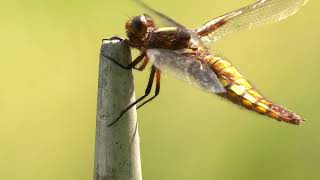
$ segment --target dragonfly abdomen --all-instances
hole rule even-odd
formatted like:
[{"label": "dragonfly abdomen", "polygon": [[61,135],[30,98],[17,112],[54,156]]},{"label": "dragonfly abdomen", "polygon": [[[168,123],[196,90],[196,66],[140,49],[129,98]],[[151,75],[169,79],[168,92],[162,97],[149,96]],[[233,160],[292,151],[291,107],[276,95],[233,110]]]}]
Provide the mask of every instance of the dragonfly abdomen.
[{"label": "dragonfly abdomen", "polygon": [[239,71],[226,60],[222,58],[210,55],[205,58],[205,59],[211,68],[217,75],[221,84],[226,88],[226,92],[219,95],[225,97],[233,102],[242,106],[248,109],[256,112],[260,114],[266,115],[274,119],[297,125],[300,125],[304,121],[301,117],[294,113],[288,110],[269,101],[260,94],[254,88]]}]

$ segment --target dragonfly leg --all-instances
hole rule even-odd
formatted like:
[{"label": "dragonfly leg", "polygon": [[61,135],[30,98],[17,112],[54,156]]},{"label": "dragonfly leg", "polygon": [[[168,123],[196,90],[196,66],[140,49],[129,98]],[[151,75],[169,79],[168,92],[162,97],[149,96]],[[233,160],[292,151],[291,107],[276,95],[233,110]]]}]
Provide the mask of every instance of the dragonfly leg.
[{"label": "dragonfly leg", "polygon": [[137,68],[135,66],[134,70],[135,69],[139,71],[143,71],[148,63],[149,61],[146,56],[145,56],[144,60],[141,66]]},{"label": "dragonfly leg", "polygon": [[114,59],[110,57],[103,55],[105,54],[100,54],[108,60],[112,61],[114,63],[124,69],[130,70],[134,68],[135,68],[135,66],[139,63],[145,58],[146,54],[145,52],[142,52],[137,58],[130,63],[131,64],[125,65],[121,64]]},{"label": "dragonfly leg", "polygon": [[140,108],[147,103],[151,101],[159,95],[160,91],[160,77],[161,73],[160,70],[157,70],[156,73],[156,86],[155,93],[152,97],[148,99],[144,102],[140,104],[137,108],[138,109]]},{"label": "dragonfly leg", "polygon": [[157,70],[156,67],[152,66],[151,72],[149,78],[146,90],[145,89],[145,94],[139,98],[134,102],[131,104],[120,113],[119,117],[114,120],[114,121],[107,125],[109,127],[111,126],[120,120],[121,117],[130,109],[145,98],[146,97],[149,95],[152,88],[154,78]]},{"label": "dragonfly leg", "polygon": [[120,41],[124,41],[125,40],[119,37],[115,36],[113,37],[112,37],[108,39],[102,39],[102,43],[105,41],[116,40]]}]

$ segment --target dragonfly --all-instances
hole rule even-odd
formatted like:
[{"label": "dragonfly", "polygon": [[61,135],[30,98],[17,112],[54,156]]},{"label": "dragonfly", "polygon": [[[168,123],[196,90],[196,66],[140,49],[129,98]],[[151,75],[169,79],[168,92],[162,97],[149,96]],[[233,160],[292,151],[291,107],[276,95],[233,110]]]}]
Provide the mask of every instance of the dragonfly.
[{"label": "dragonfly", "polygon": [[[296,125],[302,125],[305,120],[295,113],[281,106],[275,104],[263,96],[229,61],[218,55],[210,48],[210,44],[214,43],[226,36],[237,31],[254,27],[259,25],[276,22],[280,21],[294,14],[309,1],[307,0],[261,0],[249,5],[215,18],[202,25],[196,29],[190,29],[179,23],[171,18],[149,6],[141,0],[132,0],[148,11],[155,17],[161,20],[164,26],[158,27],[153,19],[150,15],[144,14],[132,17],[125,24],[127,39],[123,39],[130,47],[138,49],[141,53],[130,64],[126,65],[121,64],[111,57],[104,57],[125,69],[135,69],[139,71],[144,70],[148,63],[152,64],[148,83],[144,95],[131,104],[120,113],[119,117],[107,126],[112,126],[131,108],[138,104],[137,110],[160,94],[160,81],[161,73],[168,73],[191,84],[195,85],[208,92],[216,94],[230,101],[247,109],[280,121]],[[151,91],[155,80],[155,94],[147,99]]]}]

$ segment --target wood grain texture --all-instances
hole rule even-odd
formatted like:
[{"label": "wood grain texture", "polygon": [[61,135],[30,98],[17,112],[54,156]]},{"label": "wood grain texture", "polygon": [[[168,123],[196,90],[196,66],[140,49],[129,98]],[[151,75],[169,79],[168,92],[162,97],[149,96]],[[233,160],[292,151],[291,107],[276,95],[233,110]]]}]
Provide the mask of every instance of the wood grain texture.
[{"label": "wood grain texture", "polygon": [[[99,73],[97,105],[96,128],[95,156],[94,167],[94,180],[142,180],[140,155],[139,138],[135,107],[131,108],[119,121],[110,127],[106,127],[109,124],[119,116],[120,112],[135,100],[134,86],[132,73],[131,70],[123,69],[107,59],[100,54]],[[130,48],[123,42],[116,39],[104,41],[101,47],[101,53],[116,60],[122,64],[129,64],[131,61],[131,57]]]}]

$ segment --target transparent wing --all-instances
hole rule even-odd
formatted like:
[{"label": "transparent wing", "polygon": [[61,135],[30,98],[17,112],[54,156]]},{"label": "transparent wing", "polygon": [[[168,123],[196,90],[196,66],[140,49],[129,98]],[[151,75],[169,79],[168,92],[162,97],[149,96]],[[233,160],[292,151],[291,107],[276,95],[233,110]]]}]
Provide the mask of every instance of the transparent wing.
[{"label": "transparent wing", "polygon": [[210,68],[206,63],[193,56],[183,53],[183,50],[177,50],[177,51],[162,49],[148,49],[146,52],[149,59],[154,65],[164,73],[168,73],[176,77],[203,89],[207,91],[217,93],[221,93],[225,92],[225,90],[219,81],[216,75]]},{"label": "transparent wing", "polygon": [[152,13],[152,15],[156,16],[162,21],[165,26],[177,27],[185,29],[187,28],[169,17],[158,11],[154,9],[146,4],[141,0],[132,0],[136,3],[147,10],[151,13]]},{"label": "transparent wing", "polygon": [[[236,31],[253,27],[262,24],[276,22],[286,18],[291,15],[295,14],[300,8],[308,2],[308,0],[260,0],[253,4],[234,11],[224,15],[216,18],[208,22],[196,30],[197,34],[201,35],[203,40],[215,41],[225,36],[226,35]],[[217,26],[222,25],[219,27]]]}]

